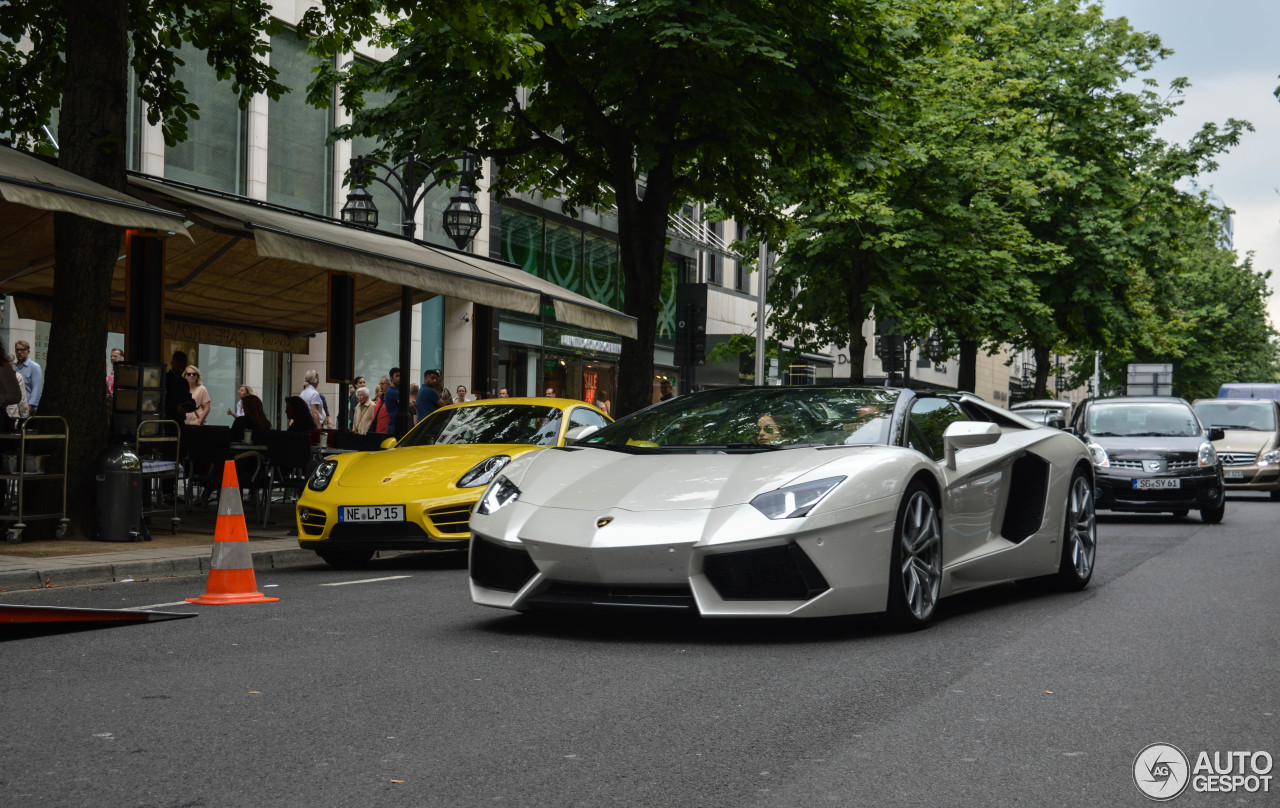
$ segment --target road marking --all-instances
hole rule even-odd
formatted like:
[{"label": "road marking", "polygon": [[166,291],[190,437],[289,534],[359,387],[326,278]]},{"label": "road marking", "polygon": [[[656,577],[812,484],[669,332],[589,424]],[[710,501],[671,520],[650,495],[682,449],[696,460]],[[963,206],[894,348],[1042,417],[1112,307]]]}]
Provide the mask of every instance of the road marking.
[{"label": "road marking", "polygon": [[368,579],[321,584],[321,586],[341,586],[355,584],[360,584],[409,578],[413,576],[407,575],[399,575],[380,578]]},{"label": "road marking", "polygon": [[148,610],[176,606],[184,606],[188,605],[186,601],[157,604],[145,606],[126,607],[124,610]]}]

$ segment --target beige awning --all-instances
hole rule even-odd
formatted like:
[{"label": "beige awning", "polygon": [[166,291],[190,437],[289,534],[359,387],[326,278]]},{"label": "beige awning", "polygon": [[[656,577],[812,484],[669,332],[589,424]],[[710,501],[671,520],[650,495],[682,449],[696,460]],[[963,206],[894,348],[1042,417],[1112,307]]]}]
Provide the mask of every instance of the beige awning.
[{"label": "beige awning", "polygon": [[69,212],[90,219],[127,228],[150,229],[186,234],[181,214],[156,207],[62,169],[33,155],[0,145],[0,194],[6,202],[4,228],[11,233],[14,223],[10,216],[13,206],[32,209],[32,212],[17,212],[19,217],[29,222],[44,215],[33,211]]},{"label": "beige awning", "polygon": [[[210,257],[190,267],[193,273],[234,271],[238,263],[288,262],[274,267],[267,278],[261,268],[250,278],[242,276],[231,283],[274,284],[282,280],[305,284],[308,274],[330,269],[395,287],[406,286],[431,296],[442,294],[490,306],[533,314],[545,303],[553,304],[558,321],[635,338],[637,332],[635,319],[591,299],[524,272],[519,267],[482,256],[429,245],[393,235],[348,226],[334,220],[171,183],[135,176],[130,178],[130,190],[157,203],[182,210],[193,222],[220,234],[223,239],[242,239],[247,243],[228,247],[225,255]],[[357,319],[367,319],[368,313],[386,314],[386,303],[366,305],[357,286]],[[173,262],[177,245],[171,241],[167,261]],[[200,282],[193,276],[190,286]]]}]

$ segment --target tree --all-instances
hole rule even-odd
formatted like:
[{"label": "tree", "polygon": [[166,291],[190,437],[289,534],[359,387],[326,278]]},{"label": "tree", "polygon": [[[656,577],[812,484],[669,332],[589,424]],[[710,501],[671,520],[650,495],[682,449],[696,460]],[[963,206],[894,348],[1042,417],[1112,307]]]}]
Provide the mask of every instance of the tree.
[{"label": "tree", "polygon": [[[759,234],[774,233],[780,220],[779,200],[769,195],[768,174],[786,166],[801,175],[820,171],[834,156],[871,174],[883,164],[873,149],[886,122],[876,112],[879,98],[895,92],[902,65],[928,44],[942,15],[918,0],[837,0],[825,3],[718,0],[690,3],[678,0],[588,1],[573,5],[547,0],[497,0],[481,5],[441,0],[335,1],[309,15],[306,26],[323,54],[351,52],[360,37],[395,52],[382,63],[359,62],[321,74],[310,97],[320,104],[339,86],[343,104],[355,112],[354,125],[338,129],[339,137],[378,135],[397,159],[412,149],[419,154],[451,154],[470,146],[501,164],[491,188],[498,195],[533,189],[562,199],[568,208],[616,206],[626,311],[638,319],[638,339],[624,339],[616,411],[623,415],[650,403],[654,344],[668,216],[687,202],[709,201]],[[376,111],[362,108],[366,93],[391,92],[395,98]]]},{"label": "tree", "polygon": [[[127,116],[130,80],[136,82],[139,97],[148,105],[148,120],[161,124],[168,143],[185,137],[185,122],[199,113],[173,75],[179,58],[172,51],[185,40],[204,50],[220,79],[231,79],[244,105],[253,94],[263,91],[276,98],[285,88],[274,81],[275,72],[258,59],[268,51],[262,35],[276,29],[266,1],[248,0],[237,2],[158,0],[144,3],[125,0],[67,0],[56,6],[37,0],[15,0],[0,17],[0,129],[10,132],[16,146],[50,148],[41,133],[57,110],[60,141],[57,153],[60,167],[121,192],[125,188]],[[55,214],[55,284],[45,391],[39,412],[64,416],[69,423],[69,490],[90,491],[91,460],[106,441],[107,421],[102,415],[106,392],[102,361],[105,354],[111,277],[121,248],[121,230],[69,214]],[[89,523],[89,496],[69,499],[73,531]]]}]

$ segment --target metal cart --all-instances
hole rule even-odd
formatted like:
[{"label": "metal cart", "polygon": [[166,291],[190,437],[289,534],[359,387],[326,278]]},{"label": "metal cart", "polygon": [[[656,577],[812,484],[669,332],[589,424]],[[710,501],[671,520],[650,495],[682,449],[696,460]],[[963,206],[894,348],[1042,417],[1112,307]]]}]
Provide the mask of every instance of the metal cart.
[{"label": "metal cart", "polygon": [[[169,519],[172,532],[177,533],[181,519],[178,514],[178,498],[180,467],[180,451],[181,425],[175,420],[145,420],[138,423],[135,440],[135,450],[142,463],[142,473],[145,496],[142,516],[149,524],[153,515],[172,510]],[[170,478],[174,486],[168,495],[172,498],[171,507],[164,505],[164,489],[155,483]]]},{"label": "metal cart", "polygon": [[[68,461],[68,426],[61,416],[31,416],[24,421],[19,432],[0,434],[0,479],[3,483],[5,492],[4,508],[0,515],[0,524],[6,524],[5,535],[9,543],[19,543],[28,521],[42,519],[59,519],[55,532],[58,539],[64,537],[70,521],[66,515],[67,491],[66,476]],[[57,483],[61,489],[61,511],[48,513],[28,513],[27,499],[30,483]]]}]

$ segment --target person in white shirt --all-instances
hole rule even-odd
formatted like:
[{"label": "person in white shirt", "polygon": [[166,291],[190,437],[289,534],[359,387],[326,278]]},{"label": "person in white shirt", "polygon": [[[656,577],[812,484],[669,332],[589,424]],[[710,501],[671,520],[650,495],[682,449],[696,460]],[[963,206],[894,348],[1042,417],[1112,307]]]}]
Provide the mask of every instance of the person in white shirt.
[{"label": "person in white shirt", "polygon": [[42,372],[40,366],[29,358],[30,354],[30,346],[28,342],[20,340],[15,343],[15,360],[14,368],[24,380],[30,414],[35,415],[40,402],[42,391]]},{"label": "person in white shirt", "polygon": [[313,369],[307,371],[304,377],[305,383],[300,396],[308,406],[312,416],[314,430],[322,428],[326,414],[317,386],[319,382],[319,372]]}]

